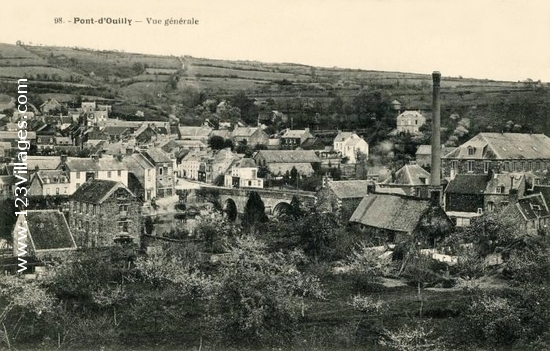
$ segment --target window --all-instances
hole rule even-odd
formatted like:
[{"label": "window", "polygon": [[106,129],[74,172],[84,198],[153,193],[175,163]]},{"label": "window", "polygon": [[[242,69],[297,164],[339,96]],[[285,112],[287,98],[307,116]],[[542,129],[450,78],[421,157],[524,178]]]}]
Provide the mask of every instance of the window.
[{"label": "window", "polygon": [[120,221],[122,222],[118,222],[119,231],[124,232],[128,232],[128,222],[126,221]]},{"label": "window", "polygon": [[121,170],[117,170],[117,175],[119,178],[120,176],[121,178],[122,172]]},{"label": "window", "polygon": [[82,172],[77,171],[76,174],[76,179],[80,179],[81,175],[79,174]]},{"label": "window", "polygon": [[475,153],[475,148],[470,146],[468,146],[468,155],[474,155]]},{"label": "window", "polygon": [[535,164],[535,169],[533,170],[537,171],[540,170],[540,161],[536,161]]},{"label": "window", "polygon": [[501,194],[503,194],[505,191],[505,186],[500,184],[496,187],[496,193]]},{"label": "window", "polygon": [[126,213],[128,210],[128,205],[119,205],[119,212],[122,213]]},{"label": "window", "polygon": [[532,170],[532,164],[529,160],[529,162],[527,162],[527,166],[526,171],[528,171],[528,172]]},{"label": "window", "polygon": [[474,161],[472,160],[468,160],[467,163],[467,171],[471,173],[474,171]]},{"label": "window", "polygon": [[525,171],[525,162],[522,161],[520,165],[520,169],[521,171]]},{"label": "window", "polygon": [[491,162],[489,161],[484,161],[484,173],[488,173],[491,165]]},{"label": "window", "polygon": [[457,160],[453,160],[452,162],[451,160],[451,167],[453,170],[457,170],[458,168],[458,162]]},{"label": "window", "polygon": [[46,194],[49,195],[50,193],[50,188],[47,188],[46,190]]},{"label": "window", "polygon": [[159,170],[159,175],[162,175],[163,173],[163,167],[160,167]]},{"label": "window", "polygon": [[519,162],[514,162],[514,169],[515,171],[519,171]]},{"label": "window", "polygon": [[112,174],[112,172],[110,171],[107,172],[107,177],[110,178],[111,178]]},{"label": "window", "polygon": [[58,186],[56,189],[56,195],[59,195],[60,191],[60,189]]},{"label": "window", "polygon": [[510,166],[508,161],[505,161],[503,165],[503,170],[506,171],[510,171]]},{"label": "window", "polygon": [[507,201],[502,201],[501,203],[500,201],[500,206],[503,208],[507,206],[508,206],[509,202]]},{"label": "window", "polygon": [[490,201],[487,204],[487,210],[490,211],[494,211],[495,207],[495,206],[494,202]]}]

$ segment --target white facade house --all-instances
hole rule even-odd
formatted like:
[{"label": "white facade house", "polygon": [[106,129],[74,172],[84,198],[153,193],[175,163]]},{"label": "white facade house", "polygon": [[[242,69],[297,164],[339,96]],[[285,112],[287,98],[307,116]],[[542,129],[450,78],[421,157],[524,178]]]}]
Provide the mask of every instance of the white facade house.
[{"label": "white facade house", "polygon": [[128,170],[125,164],[113,157],[107,157],[102,157],[83,158],[73,157],[68,157],[60,166],[69,176],[69,180],[68,195],[72,195],[80,186],[90,179],[96,179],[117,181],[122,183],[126,186],[128,186]]},{"label": "white facade house", "polygon": [[348,163],[357,163],[359,153],[364,154],[368,159],[369,148],[368,143],[362,138],[356,134],[351,132],[339,132],[334,141],[334,150],[338,152],[342,157],[348,157]]},{"label": "white facade house", "polygon": [[396,123],[397,125],[397,129],[398,133],[408,133],[413,134],[419,132],[419,128],[426,123],[426,117],[417,111],[405,111],[398,115]]},{"label": "white facade house", "polygon": [[199,169],[201,164],[204,164],[204,158],[207,157],[207,152],[197,151],[191,151],[184,157],[179,165],[178,172],[179,177],[190,178],[188,179],[198,180],[198,175]]},{"label": "white facade house", "polygon": [[263,179],[257,177],[258,169],[253,159],[247,158],[243,158],[243,159],[236,161],[231,168],[230,171],[225,174],[224,183],[225,187],[248,188],[263,188]]}]

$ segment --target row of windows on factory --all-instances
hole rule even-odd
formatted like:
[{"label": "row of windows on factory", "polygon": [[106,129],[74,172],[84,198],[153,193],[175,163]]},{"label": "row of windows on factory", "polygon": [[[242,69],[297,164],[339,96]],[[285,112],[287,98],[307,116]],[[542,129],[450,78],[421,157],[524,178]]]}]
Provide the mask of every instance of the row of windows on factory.
[{"label": "row of windows on factory", "polygon": [[[544,170],[546,167],[550,166],[550,163],[546,163],[542,161],[506,161],[502,163],[502,171],[511,172],[524,172]],[[476,160],[467,160],[466,162],[467,172],[473,173],[475,169]],[[483,161],[483,167],[484,173],[488,173],[491,167],[492,163],[491,161]],[[451,168],[454,170],[458,170],[458,161],[454,159],[451,163]]]},{"label": "row of windows on factory", "polygon": [[[75,213],[94,215],[101,213],[101,209],[100,205],[87,203],[77,202],[75,202],[73,206],[74,212]],[[118,207],[118,214],[127,214],[128,210],[128,205],[126,204],[120,204]]]}]

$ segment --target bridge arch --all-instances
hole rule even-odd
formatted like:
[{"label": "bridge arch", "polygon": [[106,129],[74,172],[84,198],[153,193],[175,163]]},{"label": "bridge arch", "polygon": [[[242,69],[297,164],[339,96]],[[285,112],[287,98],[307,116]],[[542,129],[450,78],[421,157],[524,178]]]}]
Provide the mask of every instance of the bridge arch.
[{"label": "bridge arch", "polygon": [[286,215],[290,215],[292,210],[292,209],[291,205],[287,202],[282,201],[277,204],[274,208],[272,213],[274,217],[280,217]]},{"label": "bridge arch", "polygon": [[232,198],[229,198],[225,201],[223,209],[226,216],[230,221],[235,221],[237,218],[238,214],[238,210],[237,206],[235,202]]}]

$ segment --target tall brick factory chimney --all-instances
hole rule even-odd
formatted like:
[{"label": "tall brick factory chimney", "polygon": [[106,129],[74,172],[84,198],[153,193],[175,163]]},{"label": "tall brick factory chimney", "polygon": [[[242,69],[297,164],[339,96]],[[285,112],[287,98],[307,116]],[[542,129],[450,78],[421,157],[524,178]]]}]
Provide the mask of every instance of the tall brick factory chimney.
[{"label": "tall brick factory chimney", "polygon": [[432,109],[433,113],[432,122],[432,131],[431,154],[431,175],[430,184],[433,186],[441,186],[441,146],[440,127],[441,123],[440,110],[440,85],[441,73],[437,71],[432,72],[433,84],[433,94]]}]

